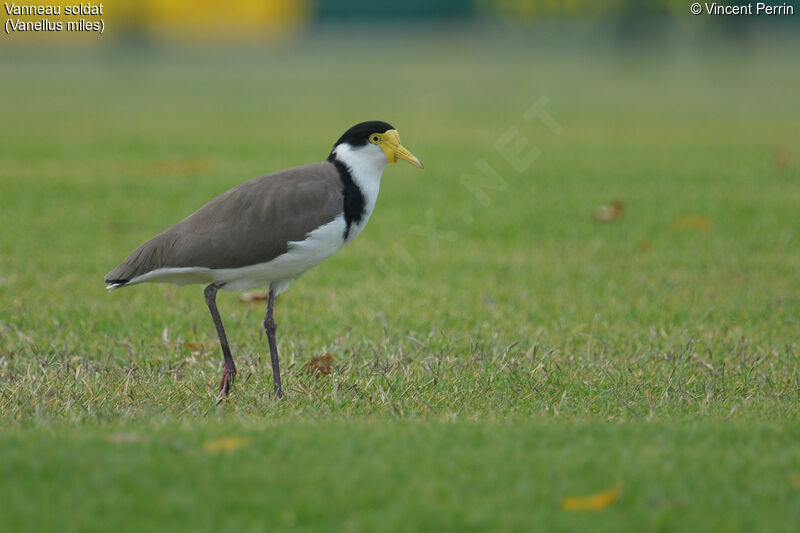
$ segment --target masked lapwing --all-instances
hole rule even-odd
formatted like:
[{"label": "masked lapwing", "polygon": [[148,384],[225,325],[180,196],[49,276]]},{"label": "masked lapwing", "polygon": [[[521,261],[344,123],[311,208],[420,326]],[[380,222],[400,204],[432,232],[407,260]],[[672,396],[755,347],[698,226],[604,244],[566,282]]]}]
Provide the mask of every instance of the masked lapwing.
[{"label": "masked lapwing", "polygon": [[402,146],[397,131],[385,121],[371,121],[358,124],[345,132],[334,145],[327,160],[274,173],[245,182],[210,201],[194,213],[141,245],[120,265],[104,277],[108,290],[146,282],[167,282],[179,285],[206,284],[204,295],[218,335],[224,360],[219,389],[218,402],[227,396],[237,372],[216,303],[218,290],[240,291],[263,286],[268,287],[266,318],[263,323],[268,340],[276,399],[283,397],[276,340],[277,325],[274,319],[275,297],[288,288],[293,281],[352,241],[364,228],[376,205],[382,174],[387,165],[401,159],[423,169],[421,161]]}]

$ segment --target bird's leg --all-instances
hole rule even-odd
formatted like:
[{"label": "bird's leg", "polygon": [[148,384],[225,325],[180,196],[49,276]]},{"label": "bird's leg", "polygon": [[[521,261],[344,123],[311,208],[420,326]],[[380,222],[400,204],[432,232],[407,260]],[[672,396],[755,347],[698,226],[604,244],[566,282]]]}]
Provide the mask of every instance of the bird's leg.
[{"label": "bird's leg", "polygon": [[205,288],[204,293],[205,299],[216,328],[224,358],[223,371],[220,382],[219,393],[217,399],[218,404],[228,395],[236,374],[236,368],[231,354],[226,335],[216,303],[216,297],[218,290],[225,284],[221,283],[212,283]]},{"label": "bird's leg", "polygon": [[276,338],[277,325],[274,319],[274,313],[275,291],[272,284],[269,289],[267,310],[264,322],[264,327],[268,338],[273,376],[275,398],[279,399],[283,398]]}]

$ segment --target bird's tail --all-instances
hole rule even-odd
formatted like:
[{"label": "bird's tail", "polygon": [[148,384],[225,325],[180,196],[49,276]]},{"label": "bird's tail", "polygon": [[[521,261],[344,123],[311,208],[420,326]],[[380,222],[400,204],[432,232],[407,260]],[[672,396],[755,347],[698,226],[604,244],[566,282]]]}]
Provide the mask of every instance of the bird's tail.
[{"label": "bird's tail", "polygon": [[106,290],[111,291],[118,288],[122,287],[128,284],[130,280],[124,279],[109,279],[107,278],[104,280],[106,284]]}]

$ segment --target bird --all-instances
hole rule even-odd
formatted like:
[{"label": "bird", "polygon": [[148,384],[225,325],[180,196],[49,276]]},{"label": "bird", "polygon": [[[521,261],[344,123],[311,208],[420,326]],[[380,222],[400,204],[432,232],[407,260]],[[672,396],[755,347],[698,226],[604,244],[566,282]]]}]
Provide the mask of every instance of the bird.
[{"label": "bird", "polygon": [[192,214],[142,244],[104,278],[108,291],[148,282],[171,283],[177,285],[205,284],[204,297],[217,333],[223,357],[223,367],[217,398],[217,404],[228,397],[237,372],[216,301],[218,291],[240,291],[267,286],[267,308],[263,325],[268,340],[273,378],[273,394],[278,400],[283,398],[276,337],[277,324],[274,318],[275,299],[303,274],[341,249],[361,233],[375,209],[383,172],[388,165],[401,159],[421,169],[423,163],[402,145],[397,130],[385,121],[365,121],[348,128],[336,142],[325,160],[269,174],[244,182],[211,200]]}]

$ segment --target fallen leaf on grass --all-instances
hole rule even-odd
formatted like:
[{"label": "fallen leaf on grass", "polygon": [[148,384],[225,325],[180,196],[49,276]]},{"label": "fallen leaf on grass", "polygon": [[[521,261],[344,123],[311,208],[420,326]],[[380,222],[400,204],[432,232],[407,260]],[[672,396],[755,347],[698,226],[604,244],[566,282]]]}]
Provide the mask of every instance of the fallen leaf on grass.
[{"label": "fallen leaf on grass", "polygon": [[267,291],[261,290],[245,291],[239,295],[239,301],[245,303],[250,303],[255,302],[266,301],[268,297]]},{"label": "fallen leaf on grass", "polygon": [[683,229],[689,229],[703,231],[707,231],[711,230],[713,224],[709,217],[700,215],[687,215],[679,217],[675,220],[674,225],[676,228]]},{"label": "fallen leaf on grass", "polygon": [[599,207],[593,212],[594,219],[599,222],[610,222],[619,218],[625,210],[625,203],[620,200],[615,200],[610,203]]},{"label": "fallen leaf on grass", "polygon": [[334,355],[330,353],[327,353],[321,356],[315,356],[304,366],[304,370],[307,374],[316,376],[327,375],[331,374],[333,362],[334,362]]},{"label": "fallen leaf on grass", "polygon": [[597,511],[602,510],[615,503],[619,497],[619,489],[611,489],[588,496],[582,497],[571,497],[565,498],[562,502],[562,509],[569,511]]},{"label": "fallen leaf on grass", "polygon": [[796,487],[800,487],[800,475],[794,475],[791,480],[793,485]]},{"label": "fallen leaf on grass", "polygon": [[778,168],[784,169],[791,168],[793,161],[793,154],[791,149],[787,148],[779,148],[774,151],[773,157],[775,164]]},{"label": "fallen leaf on grass", "polygon": [[214,165],[214,160],[209,158],[199,157],[189,157],[185,158],[165,159],[153,163],[153,168],[156,173],[168,175],[175,175],[195,173],[204,173],[210,171]]},{"label": "fallen leaf on grass", "polygon": [[185,344],[184,342],[184,347],[191,351],[196,352],[201,352],[206,351],[204,347],[201,343],[197,342],[186,342]]},{"label": "fallen leaf on grass", "polygon": [[228,453],[245,446],[249,444],[251,440],[238,437],[224,437],[222,438],[206,441],[203,446],[204,450],[209,453],[227,452]]}]

